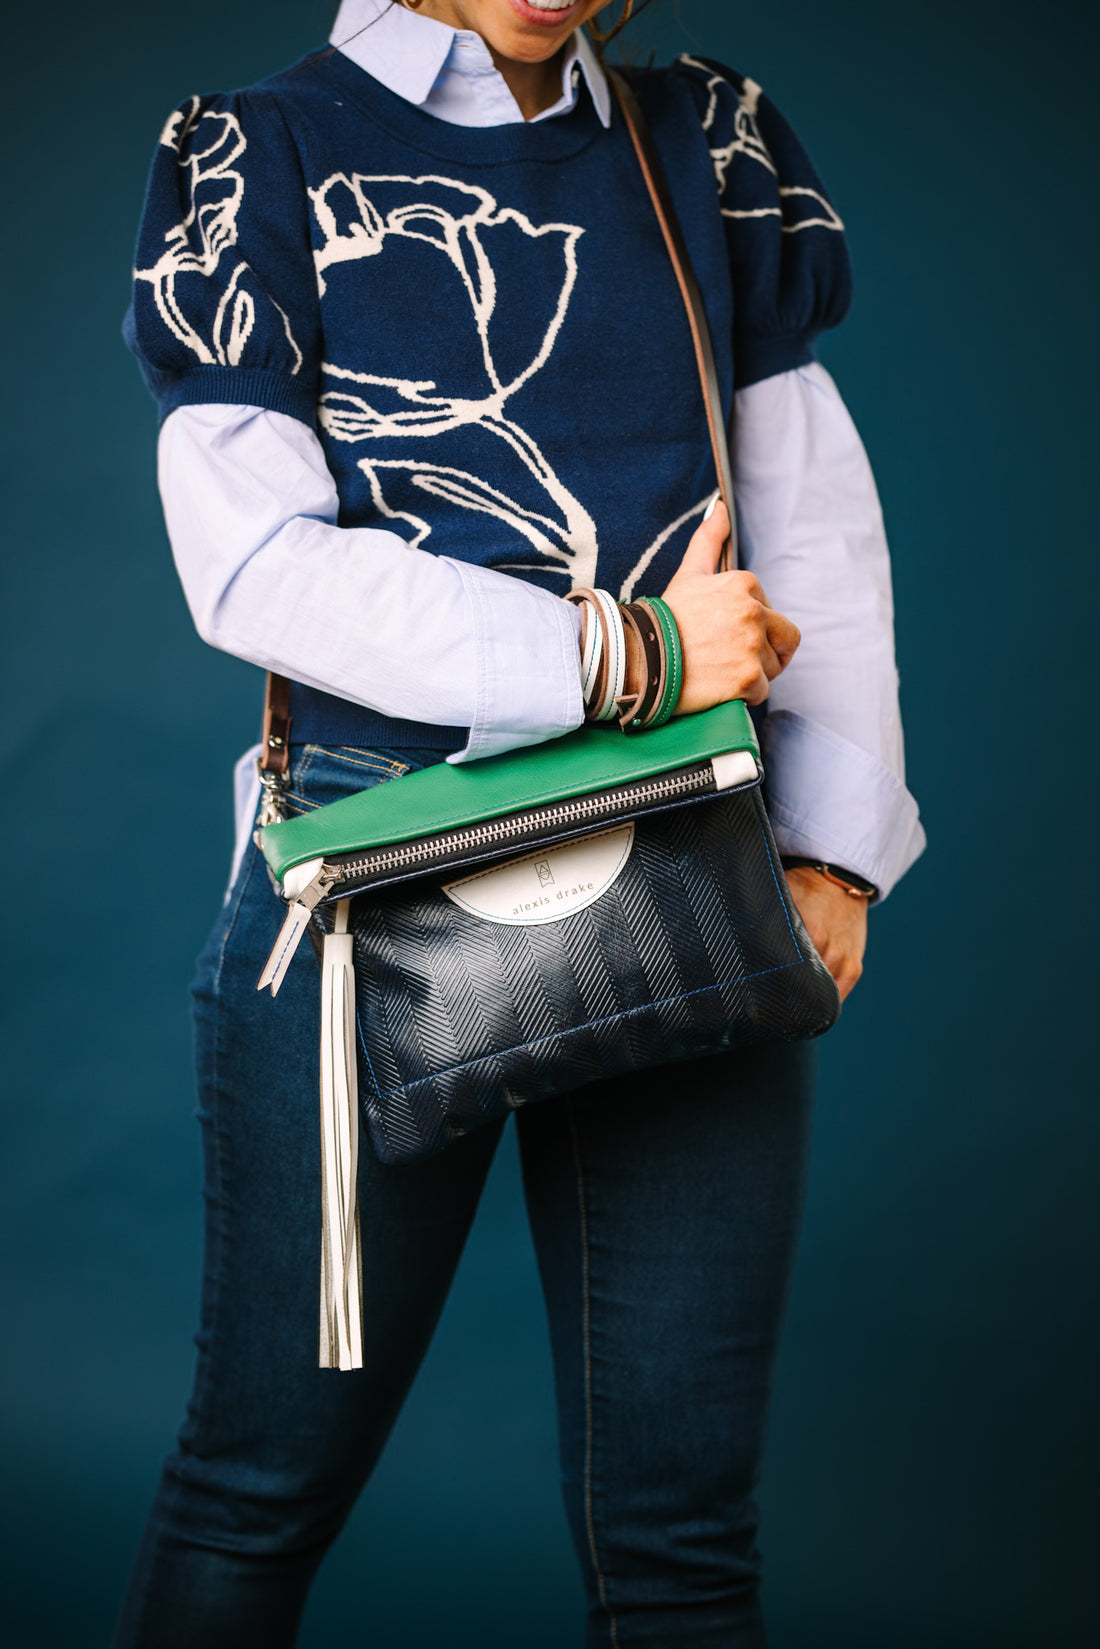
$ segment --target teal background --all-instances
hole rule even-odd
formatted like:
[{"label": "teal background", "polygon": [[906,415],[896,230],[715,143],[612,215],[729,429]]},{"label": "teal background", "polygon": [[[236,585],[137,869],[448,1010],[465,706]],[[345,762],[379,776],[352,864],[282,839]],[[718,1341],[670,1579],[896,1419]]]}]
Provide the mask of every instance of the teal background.
[{"label": "teal background", "polygon": [[[811,1198],[775,1396],[762,1532],[775,1649],[1064,1649],[1095,1641],[1095,1217],[1089,1158],[1097,1139],[1089,850],[1096,809],[1091,702],[1096,603],[1096,7],[1071,0],[668,2],[639,26],[641,45],[706,51],[754,75],[789,115],[828,180],[851,234],[858,298],[850,321],[822,349],[863,431],[880,483],[893,545],[910,774],[930,835],[929,853],[873,920],[867,974],[825,1046]],[[229,767],[257,722],[258,673],[199,644],[175,581],[155,496],[153,411],[117,335],[144,175],[164,114],[186,94],[254,80],[322,40],[333,8],[319,0],[192,0],[187,7],[59,2],[5,20],[5,488],[3,770],[6,805],[3,1208],[3,1626],[10,1649],[87,1649],[105,1642],[159,1465],[188,1390],[199,1263],[199,1156],[190,1079],[186,984],[221,893],[231,837]],[[510,1143],[500,1159],[440,1334],[381,1469],[317,1583],[302,1641],[543,1649],[579,1642],[580,1594],[558,1501],[547,1341]]]}]

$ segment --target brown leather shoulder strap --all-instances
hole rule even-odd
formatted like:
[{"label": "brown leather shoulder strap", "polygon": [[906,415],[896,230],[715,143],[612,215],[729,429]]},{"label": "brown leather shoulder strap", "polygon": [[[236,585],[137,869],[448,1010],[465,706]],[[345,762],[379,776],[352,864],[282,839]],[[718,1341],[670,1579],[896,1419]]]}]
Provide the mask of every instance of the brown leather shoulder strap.
[{"label": "brown leather shoulder strap", "polygon": [[258,764],[264,773],[281,776],[288,771],[291,718],[290,713],[290,682],[284,677],[268,671],[267,677],[261,753]]},{"label": "brown leather shoulder strap", "polygon": [[643,112],[633,89],[619,72],[611,68],[606,71],[623,114],[655,210],[683,298],[692,335],[720,492],[730,516],[732,535],[721,562],[724,568],[736,565],[736,526],[728,436],[725,424],[710,335],[703,302],[665,176]]}]

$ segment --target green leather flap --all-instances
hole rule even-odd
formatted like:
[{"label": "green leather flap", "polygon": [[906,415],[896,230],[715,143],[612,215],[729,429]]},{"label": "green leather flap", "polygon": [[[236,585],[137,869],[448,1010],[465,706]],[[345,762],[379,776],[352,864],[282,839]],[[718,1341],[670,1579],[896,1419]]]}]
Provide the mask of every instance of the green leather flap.
[{"label": "green leather flap", "polygon": [[587,725],[558,739],[466,764],[441,763],[377,785],[296,818],[263,828],[261,846],[272,871],[280,881],[291,866],[311,860],[418,838],[574,796],[583,795],[710,759],[726,752],[747,751],[760,758],[755,732],[744,702],[736,700],[628,737],[614,725]]}]

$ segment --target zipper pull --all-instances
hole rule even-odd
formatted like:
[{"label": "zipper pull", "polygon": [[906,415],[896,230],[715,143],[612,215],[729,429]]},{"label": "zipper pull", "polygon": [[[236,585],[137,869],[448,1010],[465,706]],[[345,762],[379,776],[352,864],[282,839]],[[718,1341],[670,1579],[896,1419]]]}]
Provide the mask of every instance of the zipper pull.
[{"label": "zipper pull", "polygon": [[269,986],[272,997],[277,994],[306,929],[313,911],[335,878],[334,874],[326,869],[323,859],[316,859],[294,867],[288,872],[283,882],[284,894],[292,898],[287,914],[257,985],[259,991]]}]

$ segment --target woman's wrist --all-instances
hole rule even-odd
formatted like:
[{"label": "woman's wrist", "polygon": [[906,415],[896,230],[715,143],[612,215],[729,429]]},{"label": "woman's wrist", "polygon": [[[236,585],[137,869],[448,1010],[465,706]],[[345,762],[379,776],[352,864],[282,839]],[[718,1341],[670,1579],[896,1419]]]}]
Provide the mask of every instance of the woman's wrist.
[{"label": "woman's wrist", "polygon": [[842,866],[800,855],[782,855],[781,860],[784,870],[807,869],[814,871],[826,881],[844,890],[850,897],[870,902],[878,897],[878,889],[873,883]]},{"label": "woman's wrist", "polygon": [[586,721],[618,721],[624,732],[635,732],[662,725],[673,715],[682,682],[682,645],[676,619],[661,598],[642,598],[627,604],[618,603],[604,590],[579,588],[569,592],[565,599],[581,607],[582,619],[580,643],[582,686]]}]

